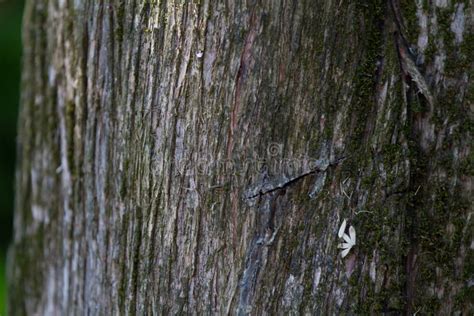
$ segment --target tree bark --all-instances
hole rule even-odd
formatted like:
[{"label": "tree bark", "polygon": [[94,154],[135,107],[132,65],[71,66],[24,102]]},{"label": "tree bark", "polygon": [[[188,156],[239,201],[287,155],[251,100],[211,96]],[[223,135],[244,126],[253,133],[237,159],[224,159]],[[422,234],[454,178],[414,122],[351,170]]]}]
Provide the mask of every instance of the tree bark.
[{"label": "tree bark", "polygon": [[[474,16],[472,2],[459,0],[413,1],[303,1],[250,0],[242,1],[28,0],[25,11],[22,103],[19,125],[14,240],[10,253],[10,315],[117,314],[450,314],[474,314],[473,156],[472,147],[474,89],[471,80],[473,73]],[[339,229],[344,218],[357,231],[356,243],[345,258],[341,256]]]}]

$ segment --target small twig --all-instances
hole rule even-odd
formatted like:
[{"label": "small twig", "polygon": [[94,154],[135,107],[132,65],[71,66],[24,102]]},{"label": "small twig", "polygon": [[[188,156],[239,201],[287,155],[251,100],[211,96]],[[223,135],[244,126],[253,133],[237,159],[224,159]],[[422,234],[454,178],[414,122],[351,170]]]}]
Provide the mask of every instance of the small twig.
[{"label": "small twig", "polygon": [[418,192],[421,187],[421,185],[419,185],[414,195],[416,196]]},{"label": "small twig", "polygon": [[368,213],[373,214],[373,211],[362,210],[360,211],[356,211],[354,212],[356,216],[357,215],[361,213]]},{"label": "small twig", "polygon": [[249,196],[247,196],[247,199],[251,199],[270,193],[274,192],[274,191],[283,189],[300,180],[310,175],[312,175],[319,172],[324,172],[331,167],[337,166],[339,164],[344,160],[346,159],[346,157],[342,157],[338,159],[337,159],[328,165],[324,169],[320,168],[315,168],[309,171],[291,179],[280,185],[278,185],[269,189],[265,190],[261,190],[257,193],[253,195]]},{"label": "small twig", "polygon": [[353,194],[353,191],[350,196],[347,194],[343,188],[343,184],[345,184],[345,182],[350,178],[347,178],[341,182],[340,185],[340,189],[343,194],[344,194],[350,201]]},{"label": "small twig", "polygon": [[217,184],[215,185],[209,186],[209,189],[215,189],[222,188],[225,186],[222,184]]}]

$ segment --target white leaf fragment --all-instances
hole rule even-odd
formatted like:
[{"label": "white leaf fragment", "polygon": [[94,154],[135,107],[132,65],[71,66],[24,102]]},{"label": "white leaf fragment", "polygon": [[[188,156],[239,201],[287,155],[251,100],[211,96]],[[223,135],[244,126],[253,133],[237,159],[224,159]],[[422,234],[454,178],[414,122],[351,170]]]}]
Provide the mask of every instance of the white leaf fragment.
[{"label": "white leaf fragment", "polygon": [[350,225],[348,234],[345,233],[346,225],[347,225],[347,221],[348,220],[344,219],[338,232],[338,237],[343,239],[346,242],[340,243],[337,247],[337,248],[342,249],[341,256],[342,258],[346,257],[352,248],[352,247],[356,245],[356,232],[354,227]]},{"label": "white leaf fragment", "polygon": [[338,248],[343,249],[351,248],[353,245],[349,243],[342,243],[338,245]]},{"label": "white leaf fragment", "polygon": [[350,226],[349,229],[349,233],[350,239],[352,244],[355,245],[356,243],[356,235],[355,228],[352,226]]},{"label": "white leaf fragment", "polygon": [[342,223],[338,232],[338,237],[341,238],[342,238],[343,235],[346,227],[347,222],[345,218],[344,221]]},{"label": "white leaf fragment", "polygon": [[341,257],[344,258],[349,252],[351,248],[350,248],[343,250],[341,253]]},{"label": "white leaf fragment", "polygon": [[347,243],[351,243],[351,239],[348,234],[344,234],[343,237],[343,238]]}]

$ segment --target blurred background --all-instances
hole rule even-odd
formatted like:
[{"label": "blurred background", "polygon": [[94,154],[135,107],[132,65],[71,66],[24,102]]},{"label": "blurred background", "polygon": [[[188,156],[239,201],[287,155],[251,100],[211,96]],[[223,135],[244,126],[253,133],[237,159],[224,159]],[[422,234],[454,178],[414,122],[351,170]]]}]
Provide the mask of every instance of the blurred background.
[{"label": "blurred background", "polygon": [[6,307],[5,259],[8,247],[12,234],[12,223],[14,192],[15,142],[17,115],[19,102],[21,57],[21,26],[22,20],[23,0],[0,0],[0,116],[0,315],[5,315]]}]

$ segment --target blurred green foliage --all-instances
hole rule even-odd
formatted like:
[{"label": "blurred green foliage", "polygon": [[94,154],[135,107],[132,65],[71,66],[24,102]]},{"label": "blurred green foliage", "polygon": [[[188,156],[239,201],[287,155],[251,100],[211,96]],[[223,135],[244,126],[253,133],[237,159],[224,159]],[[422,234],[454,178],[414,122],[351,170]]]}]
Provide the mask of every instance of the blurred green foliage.
[{"label": "blurred green foliage", "polygon": [[2,273],[0,276],[0,315],[6,315],[6,289],[5,270],[5,262],[4,258],[1,258],[0,265],[0,271],[2,271]]},{"label": "blurred green foliage", "polygon": [[12,231],[12,221],[14,194],[13,188],[14,184],[15,144],[16,127],[20,87],[21,43],[21,28],[23,5],[23,0],[0,0],[0,69],[1,73],[0,78],[0,315],[5,315],[6,290],[5,277],[5,260],[7,248],[11,239]]}]

